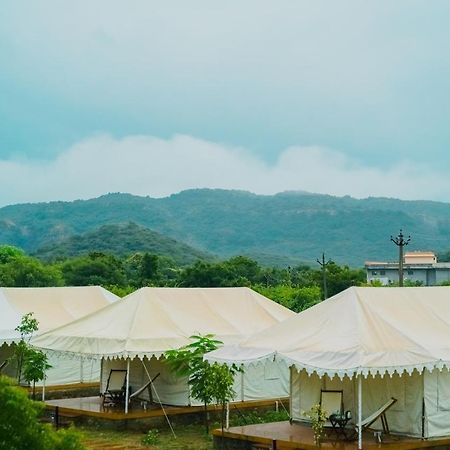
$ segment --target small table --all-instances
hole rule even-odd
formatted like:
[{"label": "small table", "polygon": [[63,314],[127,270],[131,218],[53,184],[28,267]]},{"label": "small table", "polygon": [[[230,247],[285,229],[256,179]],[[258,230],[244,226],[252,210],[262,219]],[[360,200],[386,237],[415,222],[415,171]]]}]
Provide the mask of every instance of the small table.
[{"label": "small table", "polygon": [[351,416],[350,411],[348,411],[343,414],[333,414],[329,416],[329,419],[334,431],[338,434],[341,434],[346,440],[348,437],[346,431],[346,427],[350,420],[351,420]]}]

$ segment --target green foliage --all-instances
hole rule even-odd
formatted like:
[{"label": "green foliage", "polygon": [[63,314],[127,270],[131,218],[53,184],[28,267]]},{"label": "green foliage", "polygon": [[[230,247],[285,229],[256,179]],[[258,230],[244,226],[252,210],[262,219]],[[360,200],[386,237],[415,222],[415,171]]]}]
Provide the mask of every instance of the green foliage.
[{"label": "green foliage", "polygon": [[44,379],[47,370],[52,367],[48,362],[47,355],[42,351],[28,346],[25,351],[24,355],[23,366],[23,379],[29,383],[33,383],[33,398],[35,398],[35,383]]},{"label": "green foliage", "polygon": [[123,257],[134,253],[169,256],[179,265],[191,264],[200,259],[207,260],[213,259],[207,252],[203,252],[188,245],[131,222],[126,224],[112,224],[104,225],[79,235],[67,237],[58,242],[41,247],[36,251],[36,255],[47,260],[52,260],[62,257],[72,257],[85,255],[92,251],[112,254],[117,257]]},{"label": "green foliage", "polygon": [[179,276],[179,282],[181,286],[190,287],[222,287],[245,286],[251,286],[252,284],[261,282],[263,277],[262,270],[256,261],[244,256],[237,256],[225,261],[216,263],[209,263],[200,261],[185,269]]},{"label": "green foliage", "polygon": [[277,286],[270,287],[260,286],[254,286],[253,288],[260,293],[265,296],[296,312],[302,311],[320,302],[322,298],[321,288],[317,286],[303,287],[296,287],[281,285]]},{"label": "green foliage", "polygon": [[97,252],[93,252],[86,256],[78,257],[67,261],[63,263],[61,269],[66,285],[78,286],[97,285],[124,285],[126,281],[124,269],[121,261],[112,255],[108,255]]},{"label": "green foliage", "polygon": [[[256,258],[263,253],[266,265],[293,266],[302,262],[314,262],[323,251],[340,264],[360,267],[365,260],[394,260],[396,253],[388,237],[401,226],[412,235],[414,249],[440,249],[448,247],[448,225],[450,218],[450,205],[446,203],[373,198],[359,200],[348,197],[336,197],[303,193],[283,193],[271,196],[254,195],[247,192],[202,189],[186,191],[166,198],[157,199],[121,194],[112,194],[86,201],[41,203],[9,206],[0,209],[0,241],[33,252],[44,246],[48,249],[76,236],[81,237],[106,225],[126,227],[130,221],[174,239],[223,258],[241,254]],[[173,251],[163,252],[155,247],[144,246],[145,239],[140,239],[137,245],[127,240],[128,231],[104,241],[115,247],[90,246],[81,253],[94,250],[122,255],[139,251],[155,254],[176,255]],[[122,245],[127,251],[120,253],[112,249]],[[103,244],[102,232],[95,242]],[[78,256],[79,252],[71,254],[67,248],[66,256]],[[193,264],[196,259],[192,259],[185,264]]]},{"label": "green foliage", "polygon": [[29,345],[29,341],[34,333],[38,330],[39,322],[33,317],[33,313],[27,313],[22,318],[20,324],[14,329],[20,333],[21,337],[20,341],[16,344],[15,351],[15,357],[17,361],[18,372],[17,373],[17,379],[19,383],[22,378],[28,383],[33,382],[33,399],[35,396],[35,384],[36,382],[44,379],[46,370],[52,366],[48,363],[48,357],[40,350],[34,348]]},{"label": "green foliage", "polygon": [[30,350],[29,341],[34,333],[38,330],[39,323],[34,317],[32,312],[31,312],[24,315],[21,319],[21,323],[14,329],[19,332],[21,337],[20,341],[16,345],[15,349],[14,356],[17,362],[17,380],[19,383],[21,382],[23,367],[28,357],[29,351]]},{"label": "green foliage", "polygon": [[151,445],[155,445],[159,443],[159,438],[160,440],[159,434],[159,430],[155,429],[153,429],[148,431],[146,435],[141,439],[142,444],[147,446]]},{"label": "green foliage", "polygon": [[32,334],[38,330],[39,324],[38,320],[34,318],[34,313],[30,312],[25,314],[22,318],[20,324],[14,329],[20,333],[22,340],[26,339],[28,340],[32,335]]},{"label": "green foliage", "polygon": [[62,285],[61,273],[57,267],[45,265],[38,260],[24,254],[21,250],[8,246],[4,246],[0,248],[0,285],[7,287],[33,287],[56,286]]},{"label": "green foliage", "polygon": [[2,245],[4,246],[0,246],[0,264],[5,264],[11,261],[12,260],[25,256],[25,252],[22,250],[16,247],[8,245]]},{"label": "green foliage", "polygon": [[205,354],[218,348],[223,342],[213,339],[213,335],[200,336],[202,335],[195,335],[190,337],[194,341],[178,349],[170,350],[165,353],[165,357],[169,365],[176,374],[181,377],[188,376],[188,382],[191,388],[191,393],[193,397],[203,402],[205,409],[205,420],[206,432],[208,432],[208,424],[206,410],[207,405],[214,402],[222,405],[222,425],[223,423],[225,403],[233,398],[234,394],[233,388],[234,375],[238,369],[235,366],[231,367],[215,364],[211,365],[202,359]]},{"label": "green foliage", "polygon": [[71,429],[67,430],[55,431],[48,425],[40,424],[38,418],[44,408],[44,404],[36,402],[28,399],[26,391],[14,385],[13,381],[7,377],[0,375],[0,450],[83,450],[84,448],[77,433]]},{"label": "green foliage", "polygon": [[319,443],[324,433],[323,429],[328,417],[328,412],[322,409],[320,403],[312,406],[310,410],[303,414],[311,420],[311,426],[313,430],[314,436],[316,443]]}]

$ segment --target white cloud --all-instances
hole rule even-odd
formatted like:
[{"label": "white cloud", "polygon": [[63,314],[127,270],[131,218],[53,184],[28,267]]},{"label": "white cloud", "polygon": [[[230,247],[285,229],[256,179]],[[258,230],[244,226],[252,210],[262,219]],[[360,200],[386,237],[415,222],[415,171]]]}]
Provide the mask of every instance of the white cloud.
[{"label": "white cloud", "polygon": [[134,194],[161,197],[190,188],[213,188],[240,189],[262,194],[271,194],[287,190],[299,190],[336,195],[349,195],[359,198],[370,196],[385,196],[406,199],[425,199],[449,201],[450,181],[444,173],[438,173],[405,161],[386,170],[361,164],[337,151],[316,147],[292,147],[284,150],[276,163],[271,166],[243,148],[233,148],[220,144],[181,135],[165,140],[149,136],[131,136],[121,139],[115,139],[108,135],[101,135],[81,141],[62,153],[54,160],[45,162],[28,160],[12,161],[0,161],[0,177],[3,187],[0,196],[0,204],[58,200],[69,200],[91,198],[110,192],[126,192]]}]

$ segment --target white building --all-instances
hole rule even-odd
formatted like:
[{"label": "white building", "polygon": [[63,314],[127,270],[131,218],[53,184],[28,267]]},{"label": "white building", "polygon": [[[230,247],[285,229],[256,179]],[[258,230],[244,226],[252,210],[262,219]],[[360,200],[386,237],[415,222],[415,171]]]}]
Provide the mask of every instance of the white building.
[{"label": "white building", "polygon": [[[406,252],[404,256],[404,264],[403,268],[405,281],[409,281],[414,283],[418,282],[425,286],[439,285],[450,281],[450,263],[439,263],[436,256],[433,252],[425,251],[414,251],[412,252]],[[367,261],[365,265],[368,283],[375,281],[381,281],[382,284],[387,285],[398,282],[399,277],[398,274],[399,266],[398,262],[385,262]]]}]

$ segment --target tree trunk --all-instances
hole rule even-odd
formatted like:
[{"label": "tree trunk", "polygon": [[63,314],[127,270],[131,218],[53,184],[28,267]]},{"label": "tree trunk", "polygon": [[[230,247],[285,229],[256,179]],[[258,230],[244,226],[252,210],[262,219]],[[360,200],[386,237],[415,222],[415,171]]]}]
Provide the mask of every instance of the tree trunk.
[{"label": "tree trunk", "polygon": [[207,404],[205,401],[204,406],[205,429],[207,436],[209,433],[209,422],[208,417]]}]

